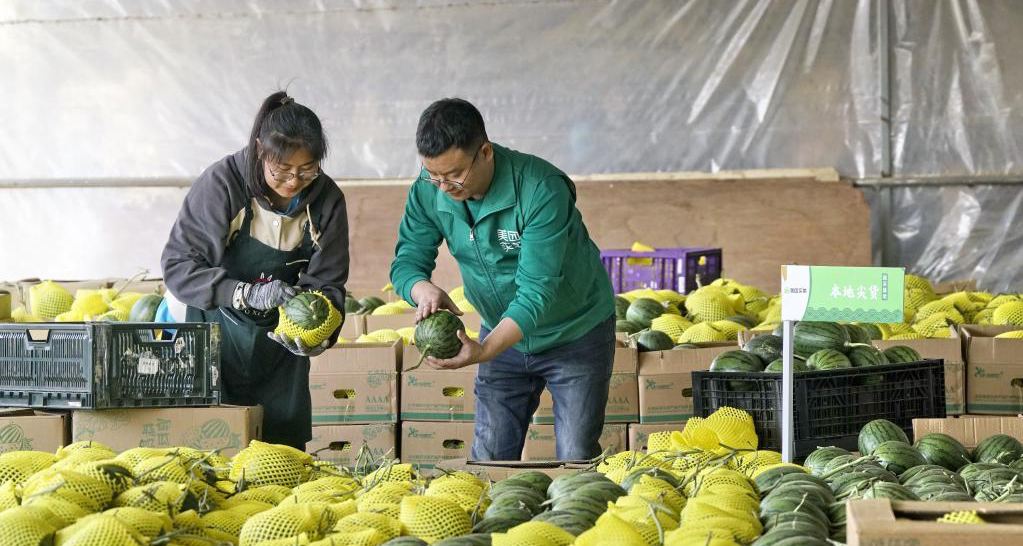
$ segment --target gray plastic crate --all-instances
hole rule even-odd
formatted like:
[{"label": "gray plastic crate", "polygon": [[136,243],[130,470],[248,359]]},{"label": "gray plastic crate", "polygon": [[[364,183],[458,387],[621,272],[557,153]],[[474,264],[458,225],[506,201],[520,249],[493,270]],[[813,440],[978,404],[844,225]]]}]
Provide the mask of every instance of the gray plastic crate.
[{"label": "gray plastic crate", "polygon": [[167,323],[159,327],[177,330],[172,340],[159,340],[154,337],[154,323],[36,323],[0,324],[0,406],[82,408],[201,406],[218,404],[220,396],[220,340],[219,325],[215,323]]}]

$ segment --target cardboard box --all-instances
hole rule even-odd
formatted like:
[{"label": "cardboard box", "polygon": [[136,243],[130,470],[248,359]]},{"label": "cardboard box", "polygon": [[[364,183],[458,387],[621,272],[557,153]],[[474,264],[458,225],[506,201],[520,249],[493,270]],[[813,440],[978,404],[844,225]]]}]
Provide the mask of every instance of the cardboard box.
[{"label": "cardboard box", "polygon": [[647,451],[647,441],[651,433],[666,431],[680,431],[684,429],[685,422],[665,422],[663,423],[654,423],[650,424],[634,423],[628,425],[628,449],[632,451]]},{"label": "cardboard box", "polygon": [[[364,315],[365,322],[362,326],[362,330],[358,332],[360,335],[382,329],[387,329],[396,330],[407,327],[415,327],[415,322],[414,318],[415,314],[414,310],[408,310],[408,312],[397,315]],[[481,316],[477,313],[465,313],[459,318],[466,327],[479,333],[481,325]]]},{"label": "cardboard box", "polygon": [[[607,403],[605,413],[605,422],[637,422],[639,418],[639,401],[637,369],[638,365],[638,354],[635,348],[619,346],[615,351]],[[552,395],[548,389],[544,389],[541,396],[539,405],[532,418],[532,423],[545,424],[552,424],[554,420]]]},{"label": "cardboard box", "polygon": [[[368,464],[383,458],[397,458],[397,432],[395,423],[376,423],[374,424],[362,424],[319,426],[312,426],[312,439],[306,444],[306,452],[315,455],[318,459],[345,466],[352,467],[357,463]],[[359,457],[364,445],[367,451]]]},{"label": "cardboard box", "polygon": [[263,411],[261,406],[218,406],[206,408],[178,407],[172,408],[139,408],[111,410],[79,410],[72,413],[72,441],[93,440],[107,445],[119,452],[135,447],[167,447],[184,446],[203,450],[220,449],[222,454],[230,457],[249,444],[252,439],[261,439]]},{"label": "cardboard box", "polygon": [[639,353],[638,378],[640,423],[661,422],[677,422],[686,420],[693,415],[692,371],[707,371],[714,358],[724,352],[737,349],[736,343],[732,342],[699,343],[700,349],[679,349]]},{"label": "cardboard box", "polygon": [[1012,326],[986,326],[964,325],[959,327],[967,363],[966,370],[966,412],[973,414],[1015,414],[1023,412],[1023,339],[994,338],[997,334],[1020,329]]},{"label": "cardboard box", "polygon": [[[1023,539],[1023,504],[1014,503],[942,502],[893,502],[886,499],[858,499],[847,502],[847,542],[849,546],[958,546],[964,544],[982,544],[986,546],[1018,546]],[[940,523],[935,520],[952,511],[973,511],[990,524],[984,525],[960,525]]]},{"label": "cardboard box", "polygon": [[[546,424],[530,424],[528,428],[525,442],[521,456],[521,461],[552,461],[557,460],[554,425]],[[601,448],[605,450],[610,449],[612,454],[626,450],[627,425],[610,423],[604,425],[600,439]]]},{"label": "cardboard box", "polygon": [[310,373],[309,384],[312,408],[312,420],[315,425],[397,422],[398,404],[399,397],[398,376],[397,372],[375,371],[347,373]]},{"label": "cardboard box", "polygon": [[401,428],[400,453],[402,462],[417,465],[423,468],[433,468],[440,460],[456,458],[466,458],[470,456],[474,433],[474,422],[458,422],[452,423],[420,421],[402,421]]},{"label": "cardboard box", "polygon": [[977,292],[977,281],[974,279],[967,279],[965,280],[957,280],[935,283],[931,286],[935,294],[941,296],[947,295],[956,292]]},{"label": "cardboard box", "polygon": [[70,415],[41,412],[29,409],[14,409],[0,411],[0,453],[29,450],[33,451],[54,452],[58,449],[70,443]]},{"label": "cardboard box", "polygon": [[1013,437],[1023,442],[1023,416],[981,416],[966,415],[959,417],[936,418],[926,419],[913,419],[914,438],[918,439],[929,433],[943,433],[953,437],[969,449],[976,447],[981,441],[996,434],[1005,434]]},{"label": "cardboard box", "polygon": [[317,356],[310,358],[310,373],[316,373],[386,372],[397,372],[401,370],[403,344],[400,340],[392,343],[339,343]]},{"label": "cardboard box", "polygon": [[474,386],[477,364],[457,370],[444,370],[420,369],[402,374],[400,414],[402,420],[464,422],[473,422],[475,417],[474,406]]},{"label": "cardboard box", "polygon": [[925,359],[944,359],[946,402],[946,413],[952,415],[962,414],[966,412],[966,400],[965,361],[963,357],[962,341],[956,331],[952,330],[952,337],[944,339],[937,338],[931,339],[897,340],[874,340],[873,345],[882,351],[891,347],[898,345],[908,346],[916,350]]}]

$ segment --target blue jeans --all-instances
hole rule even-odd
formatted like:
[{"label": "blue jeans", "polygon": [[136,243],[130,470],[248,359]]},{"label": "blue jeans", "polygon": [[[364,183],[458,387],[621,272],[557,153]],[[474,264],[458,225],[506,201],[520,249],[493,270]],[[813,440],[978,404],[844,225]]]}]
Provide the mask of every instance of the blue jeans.
[{"label": "blue jeans", "polygon": [[[471,456],[476,460],[520,460],[530,419],[539,405],[540,396],[546,385],[553,398],[557,459],[562,460],[592,459],[601,453],[599,439],[603,427],[615,347],[615,317],[612,316],[575,341],[539,353],[525,354],[513,349],[505,351],[492,360],[479,365],[475,385],[475,436]],[[489,331],[483,327],[480,336],[481,343]]]}]

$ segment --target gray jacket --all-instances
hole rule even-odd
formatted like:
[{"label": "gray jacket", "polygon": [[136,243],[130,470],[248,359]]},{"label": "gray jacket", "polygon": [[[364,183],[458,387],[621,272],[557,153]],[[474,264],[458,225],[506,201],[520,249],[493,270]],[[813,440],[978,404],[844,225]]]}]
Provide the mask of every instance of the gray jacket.
[{"label": "gray jacket", "polygon": [[226,246],[233,232],[240,228],[246,202],[253,204],[252,236],[270,246],[283,250],[290,250],[300,244],[309,210],[319,208],[319,220],[314,227],[318,235],[310,261],[300,275],[298,286],[322,291],[340,311],[344,308],[345,288],[349,273],[348,227],[345,198],[339,187],[329,176],[322,174],[303,191],[298,205],[290,215],[278,215],[264,196],[252,198],[247,190],[245,160],[247,152],[243,149],[218,161],[206,169],[193,184],[186,196],[163,252],[161,260],[166,287],[182,302],[190,306],[207,310],[217,307],[231,307],[233,291],[239,281],[228,277],[226,270],[220,267]]}]

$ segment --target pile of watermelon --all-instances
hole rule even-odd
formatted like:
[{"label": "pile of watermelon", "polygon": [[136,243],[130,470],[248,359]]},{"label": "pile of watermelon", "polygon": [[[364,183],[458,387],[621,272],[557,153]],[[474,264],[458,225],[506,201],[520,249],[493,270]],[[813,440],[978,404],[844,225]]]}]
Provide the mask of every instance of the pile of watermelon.
[{"label": "pile of watermelon", "polygon": [[[882,351],[873,346],[870,332],[861,325],[829,322],[798,322],[793,329],[793,372],[840,370],[921,361],[921,355],[913,348],[906,346],[895,346]],[[741,350],[728,351],[716,356],[709,370],[717,372],[766,372],[777,373],[782,371],[782,339],[778,332],[755,336],[749,339]],[[881,375],[871,375],[864,378],[869,384],[882,381]],[[735,381],[732,386],[739,389],[746,383]]]}]

